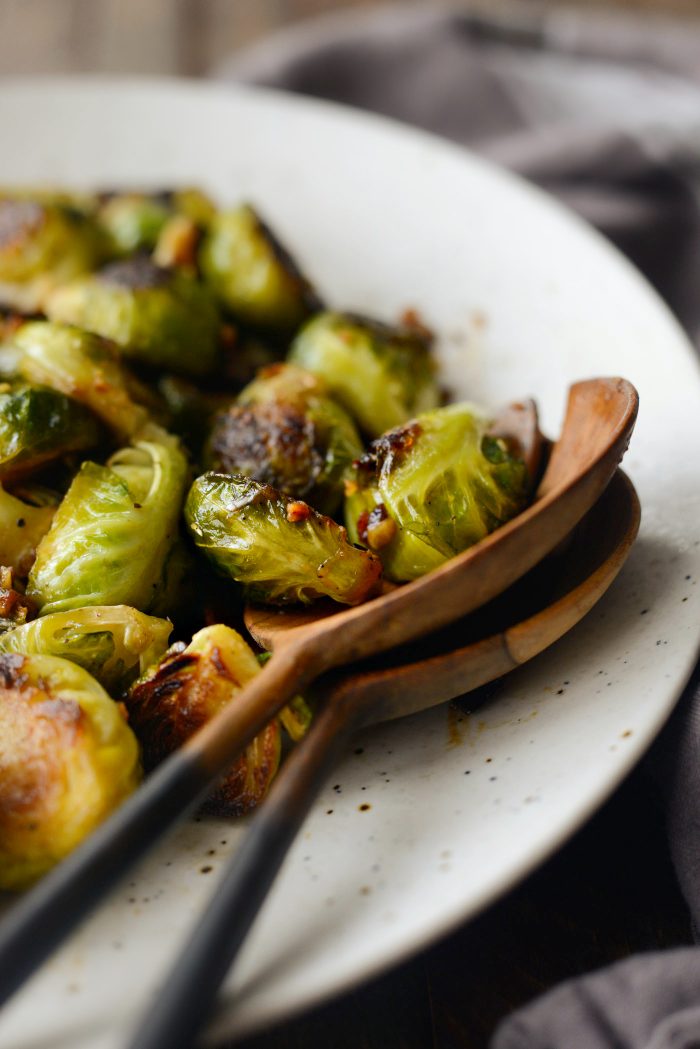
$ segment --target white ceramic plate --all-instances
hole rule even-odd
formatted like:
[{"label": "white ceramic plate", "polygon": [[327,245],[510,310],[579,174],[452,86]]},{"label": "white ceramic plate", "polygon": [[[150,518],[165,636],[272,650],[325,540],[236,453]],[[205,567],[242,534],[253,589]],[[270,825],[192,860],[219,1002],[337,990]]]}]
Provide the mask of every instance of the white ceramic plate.
[{"label": "white ceramic plate", "polygon": [[[416,306],[439,332],[446,379],[459,395],[495,402],[531,393],[538,397],[547,431],[557,433],[570,381],[599,374],[622,374],[637,384],[642,399],[639,423],[625,464],[640,492],[644,514],[641,536],[619,580],[593,613],[554,648],[510,677],[496,702],[457,725],[461,742],[456,745],[443,707],[368,732],[349,752],[306,823],[227,989],[227,1003],[214,1024],[218,1033],[247,1030],[281,1019],[395,963],[479,911],[551,853],[593,812],[638,759],[668,715],[695,661],[700,617],[700,382],[694,354],[672,317],[642,279],[603,240],[543,195],[458,149],[390,123],[322,104],[268,94],[185,83],[84,80],[1,84],[2,182],[61,182],[90,186],[202,184],[225,203],[247,198],[260,206],[332,303],[392,318],[405,306]],[[0,1023],[2,1049],[72,1049],[117,1047],[214,886],[217,871],[240,839],[243,826],[204,822],[187,825],[152,857],[3,1013]]]}]

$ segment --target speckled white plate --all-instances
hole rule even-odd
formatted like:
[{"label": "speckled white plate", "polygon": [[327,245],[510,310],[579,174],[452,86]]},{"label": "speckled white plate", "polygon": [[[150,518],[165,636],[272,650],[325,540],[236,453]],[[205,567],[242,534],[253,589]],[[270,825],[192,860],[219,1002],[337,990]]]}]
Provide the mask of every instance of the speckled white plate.
[{"label": "speckled white plate", "polygon": [[[459,723],[457,744],[444,707],[369,731],[351,749],[304,826],[229,986],[214,1030],[221,1034],[267,1025],[370,976],[440,936],[493,900],[552,852],[591,814],[639,758],[669,713],[696,658],[700,608],[700,379],[692,351],[675,321],[642,279],[601,238],[540,193],[464,152],[420,133],[335,107],[268,94],[179,82],[52,81],[0,84],[1,182],[39,181],[91,185],[202,183],[223,201],[251,200],[260,206],[332,303],[392,318],[403,307],[416,306],[439,332],[446,379],[458,394],[493,402],[532,393],[538,397],[546,430],[557,433],[569,382],[597,374],[621,374],[633,381],[642,395],[639,421],[625,465],[642,496],[643,522],[640,537],[617,583],[585,621],[555,647],[510,677],[491,705]],[[221,865],[240,840],[243,825],[204,822],[188,825],[149,859],[3,1013],[0,1023],[2,1049],[110,1049],[117,1046],[200,910]]]}]

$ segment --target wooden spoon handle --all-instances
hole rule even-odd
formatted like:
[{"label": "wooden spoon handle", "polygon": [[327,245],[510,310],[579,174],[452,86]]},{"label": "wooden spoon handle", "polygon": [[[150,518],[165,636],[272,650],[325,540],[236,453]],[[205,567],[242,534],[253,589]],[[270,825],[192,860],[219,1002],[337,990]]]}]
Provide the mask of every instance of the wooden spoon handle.
[{"label": "wooden spoon handle", "polygon": [[327,701],[308,735],[293,751],[264,804],[254,818],[241,846],[227,866],[221,881],[205,911],[197,920],[194,931],[143,1016],[129,1049],[160,1049],[164,1047],[193,1046],[197,1035],[207,1019],[221,984],[238,954],[292,843],[325,779],[340,757],[354,726],[349,709]]},{"label": "wooden spoon handle", "polygon": [[222,720],[217,719],[215,733],[202,732],[160,765],[144,784],[100,827],[83,844],[19,900],[0,923],[0,1006],[12,995],[120,879],[167,831],[189,814],[204,797],[225,768],[274,715],[293,696],[324,668],[321,656],[316,660],[313,647],[289,646],[280,650],[232,703]]}]

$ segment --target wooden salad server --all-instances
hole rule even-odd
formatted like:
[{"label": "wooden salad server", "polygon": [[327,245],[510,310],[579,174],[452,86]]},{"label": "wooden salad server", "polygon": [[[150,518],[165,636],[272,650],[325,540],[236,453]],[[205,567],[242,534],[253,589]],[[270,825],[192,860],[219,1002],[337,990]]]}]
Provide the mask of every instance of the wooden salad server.
[{"label": "wooden salad server", "polygon": [[[411,647],[411,654],[399,648],[354,670],[329,673],[313,689],[319,709],[308,735],[291,753],[236,852],[226,864],[216,891],[145,1014],[129,1049],[190,1048],[209,1015],[220,986],[239,951],[320,788],[358,727],[406,715],[449,700],[502,676],[541,653],[583,618],[609,587],[625,561],[639,528],[640,506],[632,484],[620,470],[597,503],[576,528],[567,549],[546,559],[489,605]],[[466,701],[479,706],[478,693]]]},{"label": "wooden salad server", "polygon": [[75,851],[13,906],[0,925],[0,1003],[8,998],[117,881],[149,848],[202,799],[236,756],[292,696],[331,669],[366,658],[438,630],[487,603],[531,569],[563,541],[604,491],[627,447],[636,419],[639,398],[632,384],[618,377],[581,381],[570,388],[564,423],[530,507],[492,534],[431,573],[360,606],[331,614],[304,615],[301,623],[294,613],[266,613],[256,619],[255,636],[269,641],[274,653],[262,671],[237,695],[235,700],[166,760],[126,802]]}]

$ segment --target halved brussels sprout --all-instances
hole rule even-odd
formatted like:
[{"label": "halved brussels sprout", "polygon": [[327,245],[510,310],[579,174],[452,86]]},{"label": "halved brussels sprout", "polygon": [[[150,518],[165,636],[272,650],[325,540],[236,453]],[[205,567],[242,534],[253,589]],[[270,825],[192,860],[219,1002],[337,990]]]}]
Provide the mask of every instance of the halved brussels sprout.
[{"label": "halved brussels sprout", "polygon": [[72,324],[114,341],[124,354],[152,366],[187,374],[202,375],[212,371],[218,355],[219,314],[208,290],[192,277],[180,271],[164,269],[141,255],[119,262],[113,263],[96,273],[75,280],[56,290],[47,300],[46,311],[51,320]]},{"label": "halved brussels sprout", "polygon": [[14,569],[10,566],[0,565],[0,651],[2,651],[2,636],[5,631],[12,631],[26,624],[36,616],[37,610],[33,602],[26,597],[15,578]]},{"label": "halved brussels sprout", "polygon": [[202,272],[221,304],[244,324],[268,330],[293,331],[310,313],[319,308],[319,300],[310,283],[303,275],[290,255],[275,238],[271,231],[251,206],[243,205],[235,209],[218,213],[213,219],[200,249],[199,260]]},{"label": "halved brussels sprout", "polygon": [[91,221],[79,210],[62,203],[0,193],[0,303],[29,313],[41,310],[50,291],[61,283],[89,270],[97,264],[101,251],[99,235]]},{"label": "halved brussels sprout", "polygon": [[[240,635],[229,627],[220,624],[201,629],[186,648],[179,644],[141,680],[134,685],[126,699],[131,723],[141,742],[146,768],[152,768],[183,744],[199,728],[235,699],[237,694],[260,670],[256,657]],[[279,725],[276,718],[249,744],[207,801],[206,808],[219,814],[241,815],[249,811],[263,799],[277,770],[280,756]]]},{"label": "halved brussels sprout", "polygon": [[138,385],[122,365],[113,347],[99,337],[76,328],[48,322],[37,321],[23,325],[15,335],[14,344],[21,354],[17,366],[20,374],[30,382],[43,384],[61,392],[84,404],[109,427],[120,440],[127,440],[140,430],[149,419],[149,411],[134,399],[132,393]]},{"label": "halved brussels sprout", "polygon": [[313,375],[292,365],[279,364],[263,369],[258,378],[241,392],[238,403],[216,416],[205,454],[205,466],[219,472],[243,474],[279,489],[292,496],[306,499],[322,513],[332,514],[342,501],[343,481],[353,461],[362,454],[363,447],[355,426],[348,414],[326,395],[324,384]]},{"label": "halved brussels sprout", "polygon": [[272,604],[307,603],[324,596],[349,605],[359,604],[376,590],[382,565],[371,553],[353,546],[348,540],[345,530],[328,517],[319,514],[305,503],[290,498],[270,487],[241,476],[208,473],[198,478],[190,490],[185,507],[185,518],[195,544],[212,562],[219,571],[242,584],[249,599]]},{"label": "halved brussels sprout", "polygon": [[58,503],[40,493],[38,500],[32,499],[31,502],[7,491],[0,484],[0,564],[11,567],[18,576],[26,578],[34,561],[38,545],[50,528]]},{"label": "halved brussels sprout", "polygon": [[73,850],[136,786],[140,776],[137,741],[125,721],[122,709],[84,669],[66,660],[51,656],[2,654],[0,662],[0,889],[18,890],[30,884]]},{"label": "halved brussels sprout", "polygon": [[51,529],[40,543],[30,576],[27,593],[39,604],[42,615],[72,610],[88,605],[126,604],[148,612],[161,586],[164,567],[178,534],[178,522],[188,471],[187,463],[176,439],[153,427],[153,439],[141,439],[114,454],[105,466],[87,461],[82,464],[55,516]]},{"label": "halved brussels sprout", "polygon": [[415,414],[437,407],[440,397],[428,337],[415,327],[395,328],[352,314],[325,312],[308,322],[294,340],[289,356],[289,361],[321,377],[326,383],[329,393],[351,413],[365,433],[373,438],[406,421]]},{"label": "halved brussels sprout", "polygon": [[387,577],[398,582],[410,580],[428,572],[476,542],[517,514],[527,503],[528,477],[524,463],[512,455],[505,440],[489,435],[490,421],[473,405],[457,404],[427,413],[377,439],[356,466],[354,479],[348,483],[345,517],[350,536],[375,550],[380,555]]},{"label": "halved brussels sprout", "polygon": [[14,480],[31,472],[48,462],[70,453],[96,447],[100,438],[100,429],[92,413],[75,400],[47,387],[18,382],[0,384],[0,477],[3,481]]},{"label": "halved brussels sprout", "polygon": [[51,655],[67,659],[83,667],[111,694],[116,694],[128,681],[130,672],[141,675],[162,657],[166,650],[172,624],[167,620],[147,615],[125,605],[111,605],[79,608],[69,612],[53,613],[19,626],[0,637],[0,653],[12,652],[27,655]]}]

